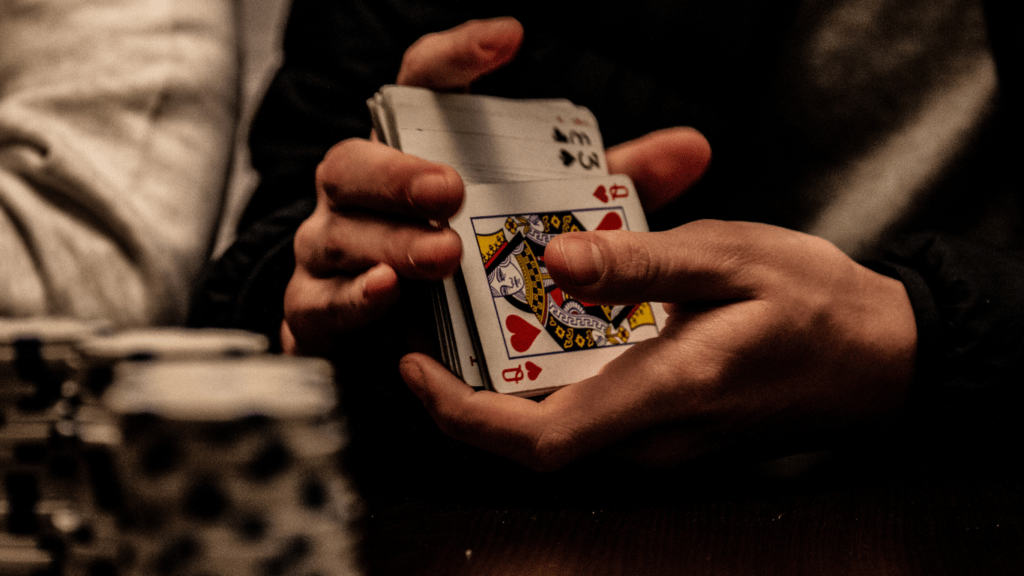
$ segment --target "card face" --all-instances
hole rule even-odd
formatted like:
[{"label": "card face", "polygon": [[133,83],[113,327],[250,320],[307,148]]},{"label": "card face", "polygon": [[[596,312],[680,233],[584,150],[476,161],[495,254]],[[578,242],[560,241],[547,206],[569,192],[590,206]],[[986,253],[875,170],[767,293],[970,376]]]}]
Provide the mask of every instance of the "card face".
[{"label": "card face", "polygon": [[604,365],[635,343],[656,336],[667,318],[662,305],[654,303],[611,306],[582,301],[562,291],[548,276],[544,248],[560,234],[577,231],[614,230],[647,231],[647,224],[630,178],[619,175],[584,179],[473,185],[467,187],[465,207],[449,222],[464,241],[462,270],[490,385],[497,392],[525,395],[539,394],[596,374]]},{"label": "card face", "polygon": [[440,94],[421,88],[386,86],[368,102],[378,135],[388,144],[407,153],[455,167],[467,185],[465,206],[448,224],[459,233],[464,245],[461,274],[439,283],[433,299],[443,362],[469,385],[527,397],[590,377],[634,343],[656,336],[666,317],[663,307],[656,303],[610,306],[582,301],[561,291],[548,276],[544,254],[547,245],[560,234],[573,231],[618,230],[647,231],[647,226],[633,185],[625,176],[608,176],[604,149],[596,119],[589,111],[566,100],[516,100],[467,94]]}]

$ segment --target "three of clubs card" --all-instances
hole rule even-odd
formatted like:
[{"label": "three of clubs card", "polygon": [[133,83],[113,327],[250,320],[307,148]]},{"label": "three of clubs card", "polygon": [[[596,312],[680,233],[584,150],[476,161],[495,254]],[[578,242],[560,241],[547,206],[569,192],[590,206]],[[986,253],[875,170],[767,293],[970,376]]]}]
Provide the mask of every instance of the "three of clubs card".
[{"label": "three of clubs card", "polygon": [[667,315],[658,303],[609,306],[581,301],[561,291],[549,277],[544,257],[545,248],[557,235],[577,231],[612,230],[647,231],[647,225],[633,183],[626,176],[608,176],[598,123],[589,111],[566,100],[517,100],[466,94],[439,94],[419,88],[386,86],[368,103],[376,130],[384,142],[405,152],[454,167],[467,185],[463,209],[446,224],[459,233],[464,247],[460,272],[436,286],[433,300],[443,363],[471,386],[524,396],[538,395],[596,374],[603,366],[635,343],[656,336]]}]

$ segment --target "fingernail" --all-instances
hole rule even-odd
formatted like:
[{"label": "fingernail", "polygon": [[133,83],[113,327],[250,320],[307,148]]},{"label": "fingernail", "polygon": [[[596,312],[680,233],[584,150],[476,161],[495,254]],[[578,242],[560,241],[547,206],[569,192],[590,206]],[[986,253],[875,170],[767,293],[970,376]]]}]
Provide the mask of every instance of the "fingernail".
[{"label": "fingernail", "polygon": [[408,358],[403,358],[399,364],[399,370],[403,379],[413,392],[418,395],[424,379],[424,374],[422,369],[417,362]]},{"label": "fingernail", "polygon": [[454,268],[458,266],[461,258],[462,244],[457,234],[449,229],[445,229],[423,234],[414,240],[410,246],[406,258],[412,268],[417,270],[419,274],[426,276],[432,279],[439,279],[454,272]]},{"label": "fingernail", "polygon": [[601,252],[595,244],[587,239],[578,236],[571,235],[562,237],[556,246],[560,251],[573,286],[588,286],[598,281],[603,273],[603,257]]},{"label": "fingernail", "polygon": [[369,301],[374,299],[377,294],[389,288],[393,282],[391,281],[393,272],[392,274],[390,267],[383,263],[379,263],[367,271],[361,276],[362,286],[362,293],[364,298]]},{"label": "fingernail", "polygon": [[518,32],[521,26],[518,21],[510,17],[498,18],[486,22],[482,32],[479,37],[479,46],[484,49],[493,51],[495,50],[506,49],[509,45],[507,34]]}]

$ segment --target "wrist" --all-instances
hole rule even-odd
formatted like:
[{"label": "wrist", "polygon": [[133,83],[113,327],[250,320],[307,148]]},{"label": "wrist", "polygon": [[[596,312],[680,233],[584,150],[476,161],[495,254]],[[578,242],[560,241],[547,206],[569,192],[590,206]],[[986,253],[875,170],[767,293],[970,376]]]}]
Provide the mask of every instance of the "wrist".
[{"label": "wrist", "polygon": [[867,414],[876,418],[891,418],[905,406],[914,376],[917,351],[917,329],[914,313],[905,286],[897,280],[862,267],[861,300],[864,304],[856,330],[860,331],[866,384],[870,389],[865,399]]}]

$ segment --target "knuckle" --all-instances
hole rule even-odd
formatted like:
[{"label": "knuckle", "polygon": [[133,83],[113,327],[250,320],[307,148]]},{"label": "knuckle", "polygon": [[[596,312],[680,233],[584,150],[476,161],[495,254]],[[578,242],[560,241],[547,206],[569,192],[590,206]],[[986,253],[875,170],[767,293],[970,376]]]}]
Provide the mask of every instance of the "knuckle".
[{"label": "knuckle", "polygon": [[696,221],[686,225],[697,241],[695,253],[700,254],[698,269],[703,271],[706,279],[717,278],[729,279],[734,288],[741,280],[751,277],[755,271],[761,269],[764,260],[761,249],[765,225],[742,222],[730,222],[708,219]]},{"label": "knuckle", "polygon": [[296,231],[293,243],[293,249],[297,264],[305,267],[309,265],[313,259],[314,254],[321,241],[323,235],[319,232],[323,226],[323,217],[318,209],[308,218],[302,222]]},{"label": "knuckle", "polygon": [[[339,196],[345,192],[345,178],[351,177],[352,172],[350,159],[359,153],[359,149],[365,145],[366,141],[358,138],[349,138],[333,145],[326,153],[324,157],[318,164],[314,173],[319,202],[325,202],[332,204],[337,201]],[[355,165],[361,166],[362,162]]]},{"label": "knuckle", "polygon": [[364,325],[373,320],[377,311],[369,308],[365,299],[359,291],[353,289],[354,283],[348,279],[344,279],[325,298],[320,307],[312,310],[316,315],[315,321],[335,327],[338,332],[356,328]]},{"label": "knuckle", "polygon": [[316,172],[317,179],[320,180],[329,176],[329,171],[335,166],[346,163],[349,158],[362,146],[365,140],[353,137],[341,141],[333,145],[325,154],[323,158],[318,165]]},{"label": "knuckle", "polygon": [[527,454],[526,465],[537,472],[547,472],[554,471],[566,465],[571,459],[576,450],[578,442],[575,435],[570,431],[561,426],[551,426],[542,430],[537,436]]},{"label": "knuckle", "polygon": [[430,398],[426,407],[433,416],[438,426],[442,432],[451,437],[460,440],[466,440],[479,436],[479,428],[475,412],[463,403],[443,403],[434,398]]},{"label": "knuckle", "polygon": [[349,270],[354,266],[361,264],[359,255],[353,251],[351,239],[352,231],[334,218],[320,218],[316,220],[308,220],[296,231],[295,250],[297,263],[319,276],[326,276]]},{"label": "knuckle", "polygon": [[331,160],[326,157],[317,166],[315,172],[315,181],[318,203],[330,202],[332,197],[336,195],[337,191],[337,186],[332,177],[332,169]]},{"label": "knuckle", "polygon": [[425,54],[431,45],[435,43],[440,34],[436,32],[424,35],[418,39],[404,52],[400,66],[400,70],[398,80],[398,84],[410,84],[418,82],[423,72],[424,64],[427,60]]},{"label": "knuckle", "polygon": [[305,289],[308,282],[308,277],[302,270],[297,268],[293,274],[286,287],[283,302],[283,307],[285,320],[293,319],[309,307],[305,297],[306,291]]},{"label": "knuckle", "polygon": [[328,267],[332,267],[344,268],[343,264],[348,260],[348,252],[336,244],[332,243],[326,243],[320,247],[320,260]]},{"label": "knuckle", "polygon": [[639,287],[647,284],[661,275],[662,268],[660,259],[655,258],[651,252],[648,244],[640,242],[634,242],[630,244],[630,258],[637,272],[635,276],[640,284]]},{"label": "knuckle", "polygon": [[294,243],[297,250],[301,247],[312,243],[316,236],[315,228],[318,228],[318,221],[321,217],[315,212],[311,216],[302,222],[296,230]]},{"label": "knuckle", "polygon": [[316,300],[314,296],[315,290],[309,283],[299,278],[293,278],[286,290],[283,311],[283,320],[288,323],[294,336],[303,341],[305,336],[320,332],[323,325],[322,303]]},{"label": "knuckle", "polygon": [[616,268],[625,271],[621,278],[615,280],[624,282],[622,289],[629,292],[641,291],[660,278],[665,273],[662,261],[653,254],[649,243],[641,240],[634,234],[625,233],[623,240],[617,243],[623,248],[616,253]]},{"label": "knuckle", "polygon": [[389,162],[379,167],[381,178],[381,182],[382,190],[387,197],[398,200],[399,198],[410,204],[409,187],[410,181],[415,171],[410,170],[407,162]]}]

